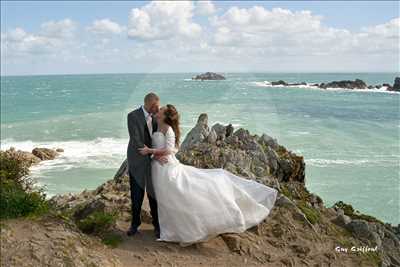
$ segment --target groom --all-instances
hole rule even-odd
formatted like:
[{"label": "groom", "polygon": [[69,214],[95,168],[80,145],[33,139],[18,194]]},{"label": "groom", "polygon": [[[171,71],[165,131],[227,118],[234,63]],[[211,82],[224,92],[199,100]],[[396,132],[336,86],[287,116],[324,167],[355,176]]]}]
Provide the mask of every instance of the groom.
[{"label": "groom", "polygon": [[[155,197],[154,190],[151,178],[151,159],[149,155],[142,156],[137,149],[145,147],[143,146],[151,147],[151,136],[157,129],[157,124],[153,116],[159,109],[159,97],[154,93],[148,93],[144,99],[144,105],[137,109],[129,113],[127,118],[129,134],[130,137],[127,152],[128,165],[130,182],[132,219],[131,226],[127,233],[130,237],[138,232],[138,228],[141,223],[140,213],[144,197],[144,191],[146,190],[151,212],[152,220],[156,237],[159,238],[160,232],[157,209],[157,203]],[[163,161],[163,157],[157,160]]]}]

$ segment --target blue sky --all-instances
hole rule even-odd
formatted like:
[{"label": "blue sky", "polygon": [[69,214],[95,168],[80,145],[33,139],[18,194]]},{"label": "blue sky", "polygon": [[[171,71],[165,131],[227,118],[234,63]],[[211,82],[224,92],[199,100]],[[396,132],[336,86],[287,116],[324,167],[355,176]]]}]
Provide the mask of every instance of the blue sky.
[{"label": "blue sky", "polygon": [[218,71],[328,71],[399,71],[399,2],[395,1],[280,1],[234,1],[214,2],[210,1],[177,3],[169,2],[79,2],[44,1],[8,2],[1,1],[1,53],[2,75],[48,74],[65,73],[156,72],[175,72],[213,70]]}]

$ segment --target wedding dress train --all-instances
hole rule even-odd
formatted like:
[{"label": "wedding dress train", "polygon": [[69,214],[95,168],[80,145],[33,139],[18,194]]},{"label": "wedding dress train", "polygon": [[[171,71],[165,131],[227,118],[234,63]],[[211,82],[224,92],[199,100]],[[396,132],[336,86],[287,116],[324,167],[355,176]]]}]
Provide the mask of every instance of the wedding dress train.
[{"label": "wedding dress train", "polygon": [[[275,202],[277,191],[274,189],[254,181],[241,178],[223,169],[200,169],[180,163],[173,153],[168,156],[168,163],[163,165],[156,161],[152,160],[152,179],[158,206],[158,213],[160,228],[160,240],[187,243],[203,241],[222,233],[238,233],[260,223],[267,217]],[[154,148],[166,148],[171,152],[175,152],[175,136],[173,131],[170,127],[165,135],[161,132],[154,132],[152,143]]]}]

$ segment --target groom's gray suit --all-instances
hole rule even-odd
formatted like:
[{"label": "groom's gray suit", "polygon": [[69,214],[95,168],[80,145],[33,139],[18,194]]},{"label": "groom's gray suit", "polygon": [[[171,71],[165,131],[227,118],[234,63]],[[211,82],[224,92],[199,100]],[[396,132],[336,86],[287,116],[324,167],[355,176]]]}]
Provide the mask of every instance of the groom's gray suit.
[{"label": "groom's gray suit", "polygon": [[[140,215],[141,211],[141,208],[144,196],[144,190],[146,189],[152,216],[154,226],[156,230],[159,230],[157,207],[153,185],[151,179],[151,159],[150,155],[141,155],[138,150],[146,145],[148,147],[152,146],[150,133],[146,121],[144,112],[142,107],[141,107],[129,113],[127,118],[129,134],[130,138],[127,150],[128,167],[130,180],[132,216],[132,221],[131,225],[132,229],[137,229],[141,223]],[[153,132],[157,130],[157,124],[153,118],[152,123]]]}]

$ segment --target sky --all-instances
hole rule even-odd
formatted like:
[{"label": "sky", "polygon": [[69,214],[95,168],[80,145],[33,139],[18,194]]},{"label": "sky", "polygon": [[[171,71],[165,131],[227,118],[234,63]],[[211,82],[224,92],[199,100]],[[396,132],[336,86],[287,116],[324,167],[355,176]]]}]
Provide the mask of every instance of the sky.
[{"label": "sky", "polygon": [[1,75],[73,74],[90,73],[146,73],[215,71],[220,72],[399,72],[400,36],[399,1],[225,1],[163,2],[149,1],[138,2],[76,1],[1,1]]}]

